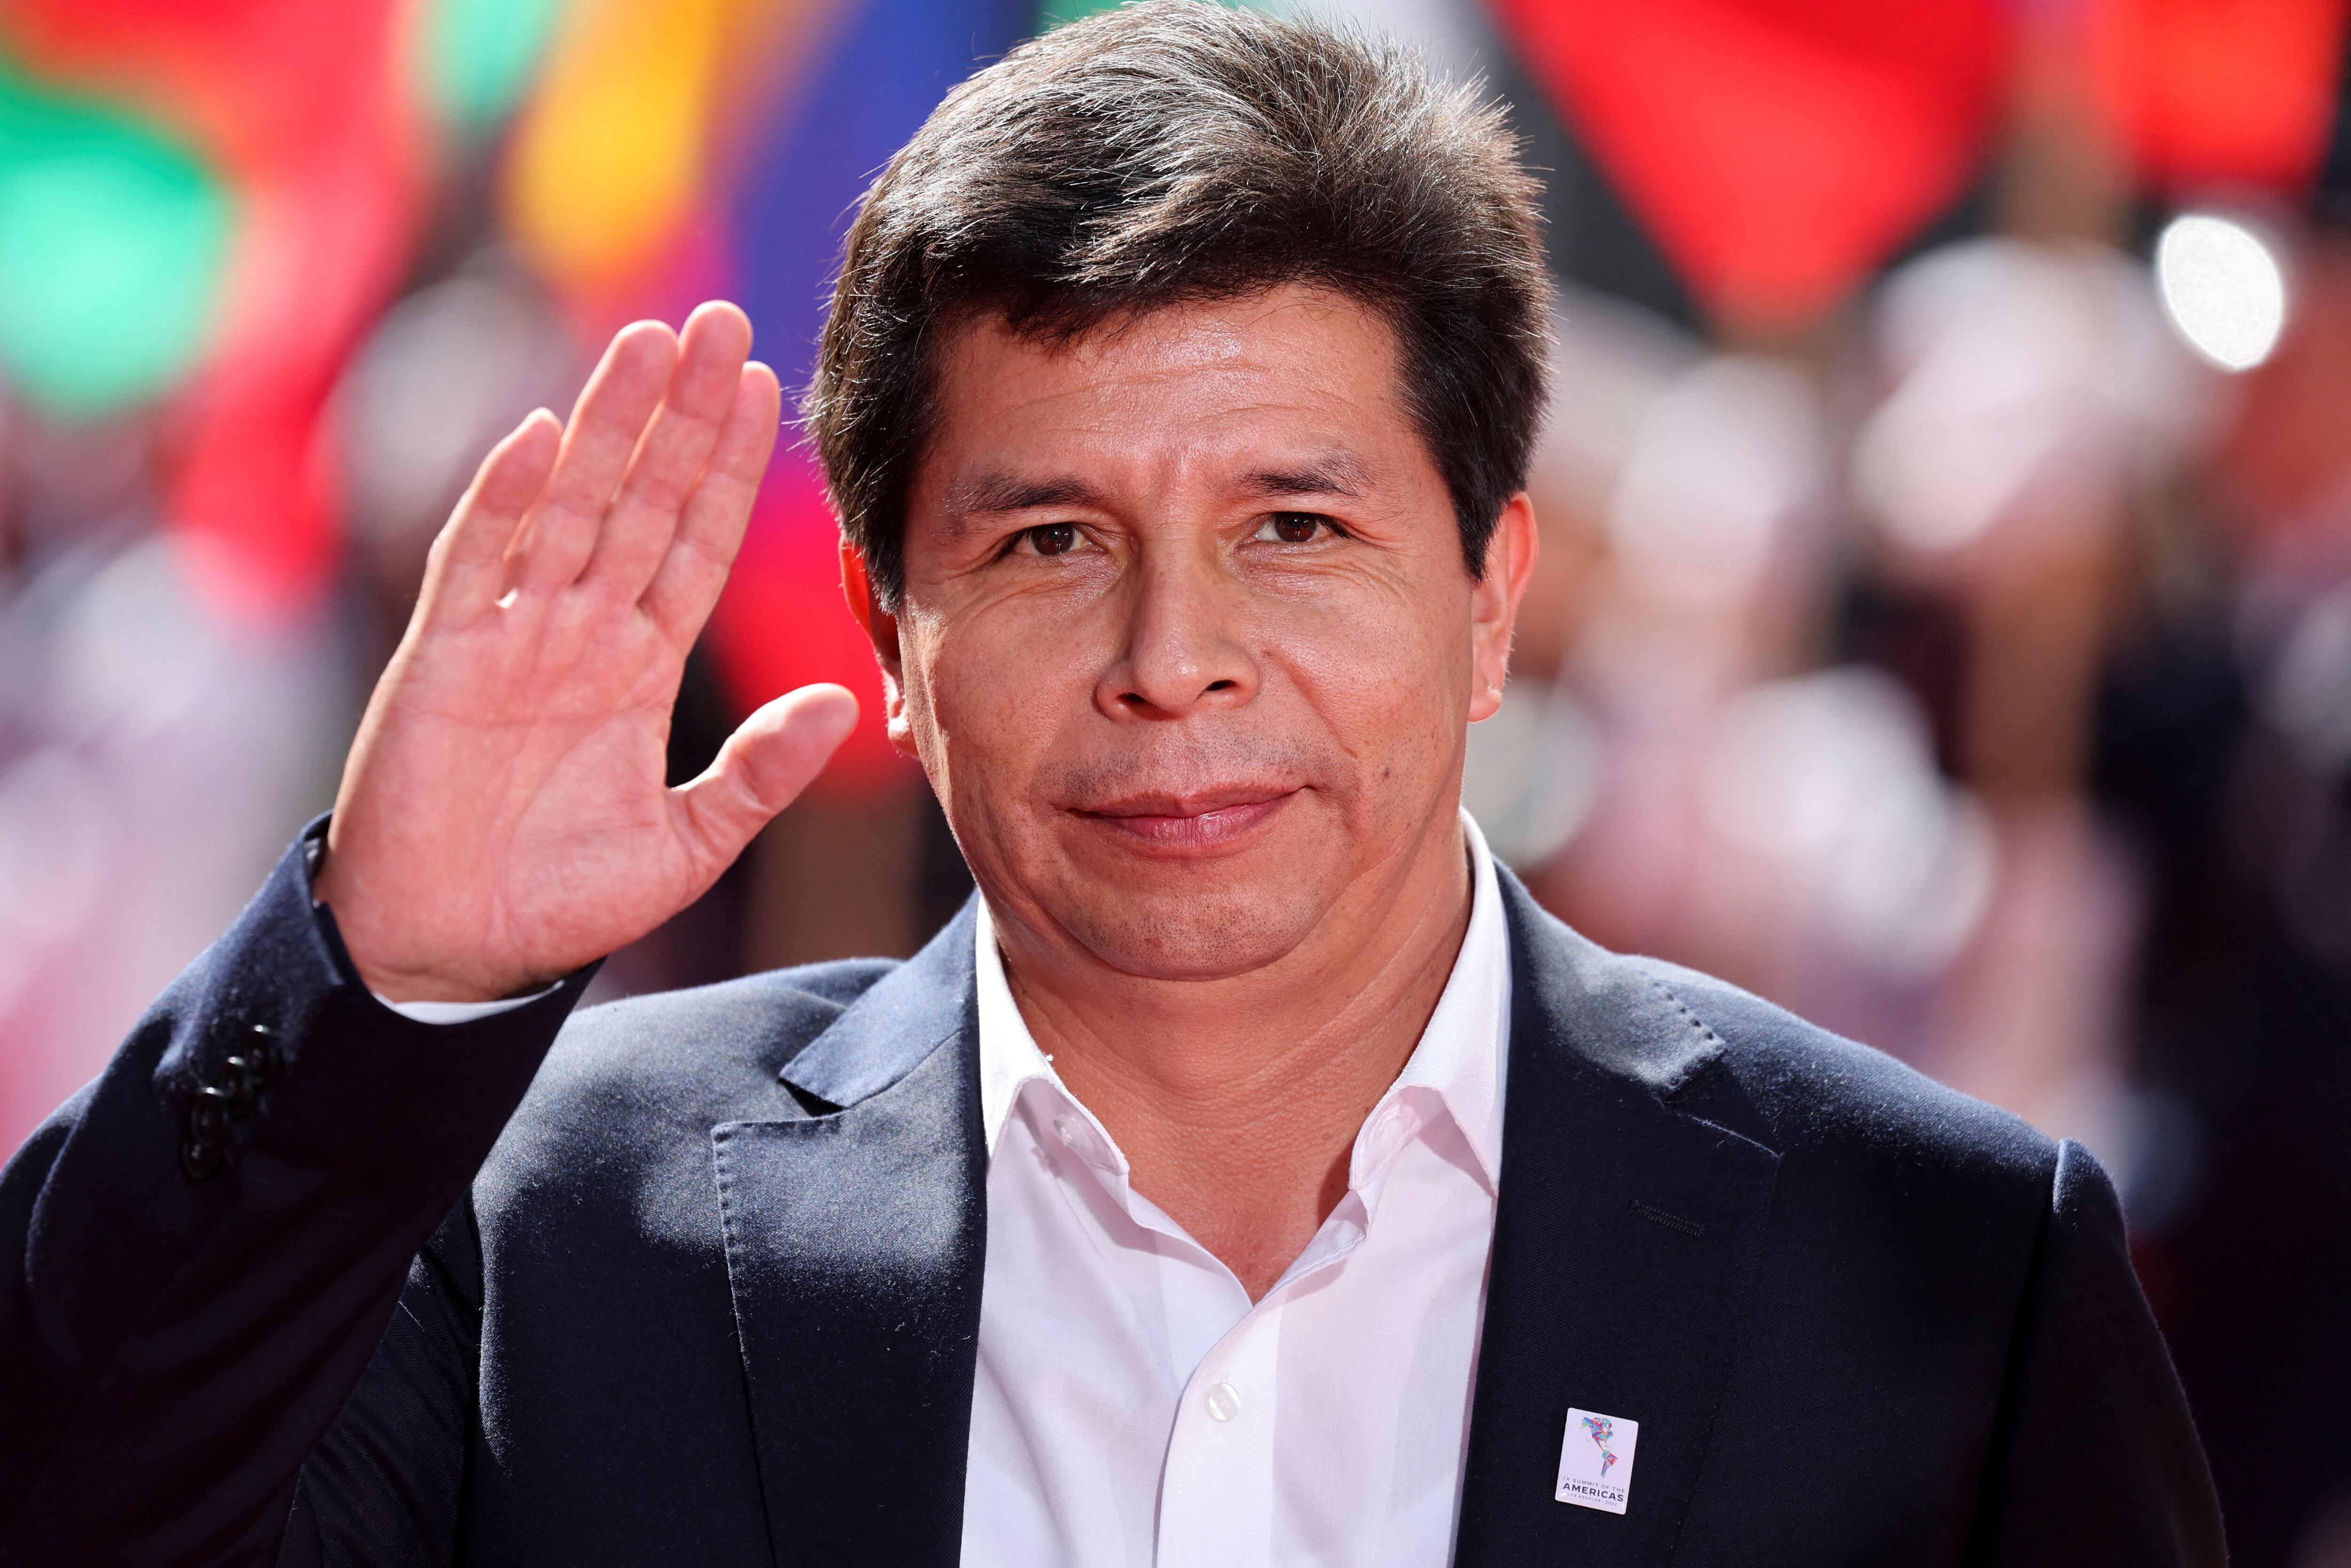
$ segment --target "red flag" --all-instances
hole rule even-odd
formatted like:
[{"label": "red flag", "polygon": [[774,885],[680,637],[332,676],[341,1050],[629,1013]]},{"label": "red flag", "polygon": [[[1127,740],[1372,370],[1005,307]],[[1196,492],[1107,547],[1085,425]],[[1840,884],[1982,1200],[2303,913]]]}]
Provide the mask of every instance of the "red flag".
[{"label": "red flag", "polygon": [[1754,324],[1793,325],[1833,304],[1961,193],[1981,159],[2005,55],[2005,21],[1993,0],[1493,0],[1496,12],[1539,84],[1698,298],[1719,315]]}]

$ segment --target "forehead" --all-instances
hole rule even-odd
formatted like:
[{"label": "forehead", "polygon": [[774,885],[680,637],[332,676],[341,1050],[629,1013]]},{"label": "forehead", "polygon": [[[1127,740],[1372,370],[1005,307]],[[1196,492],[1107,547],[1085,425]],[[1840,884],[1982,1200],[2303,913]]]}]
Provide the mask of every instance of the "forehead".
[{"label": "forehead", "polygon": [[1401,396],[1395,336],[1382,315],[1345,296],[1309,286],[1289,285],[1233,299],[1177,305],[1107,322],[1067,342],[1019,334],[993,314],[960,325],[940,357],[934,429],[916,488],[936,497],[978,469],[1045,461],[1144,474],[1261,459],[1270,446],[1347,456],[1368,471],[1394,465],[1405,448],[1418,455]]}]

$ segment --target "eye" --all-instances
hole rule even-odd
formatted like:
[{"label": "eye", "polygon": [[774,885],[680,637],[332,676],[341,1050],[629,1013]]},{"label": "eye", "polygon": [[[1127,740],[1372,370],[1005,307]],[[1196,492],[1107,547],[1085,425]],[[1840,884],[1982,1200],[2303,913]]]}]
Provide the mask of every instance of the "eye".
[{"label": "eye", "polygon": [[1023,530],[1019,542],[1036,555],[1051,557],[1069,553],[1084,542],[1083,535],[1074,523],[1061,522],[1033,527]]},{"label": "eye", "polygon": [[1310,543],[1325,531],[1334,534],[1338,531],[1330,519],[1321,515],[1302,512],[1279,512],[1270,515],[1262,522],[1253,537],[1260,540],[1295,544]]}]

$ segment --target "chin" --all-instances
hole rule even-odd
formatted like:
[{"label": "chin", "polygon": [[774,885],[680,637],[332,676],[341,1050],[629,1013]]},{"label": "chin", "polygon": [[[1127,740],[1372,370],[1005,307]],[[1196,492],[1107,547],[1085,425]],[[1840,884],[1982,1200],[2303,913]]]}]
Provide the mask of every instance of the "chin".
[{"label": "chin", "polygon": [[1324,902],[1292,877],[1286,886],[1276,881],[1215,889],[1198,885],[1123,890],[1103,882],[1089,882],[1056,915],[1061,925],[1107,967],[1141,977],[1171,980],[1210,980],[1248,974],[1280,961],[1305,941],[1324,914]]}]

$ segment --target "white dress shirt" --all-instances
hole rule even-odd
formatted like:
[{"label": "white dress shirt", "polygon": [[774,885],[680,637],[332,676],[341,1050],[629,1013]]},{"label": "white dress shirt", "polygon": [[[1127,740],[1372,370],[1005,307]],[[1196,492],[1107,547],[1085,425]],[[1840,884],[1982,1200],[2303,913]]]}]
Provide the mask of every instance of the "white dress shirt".
[{"label": "white dress shirt", "polygon": [[[1127,1160],[1100,1124],[1062,1085],[1012,1000],[985,899],[978,908],[976,958],[983,1126],[991,1145],[982,1311],[967,1465],[962,1562],[970,1568],[1254,1568],[1258,1565],[1346,1564],[1350,1568],[1441,1568],[1452,1554],[1499,1167],[1510,981],[1507,930],[1492,860],[1479,828],[1462,813],[1473,869],[1472,915],[1451,975],[1415,1051],[1356,1134],[1345,1196],[1281,1279],[1254,1305],[1235,1275],[1130,1183]],[[419,1020],[451,1024],[522,1005],[391,1003]]]},{"label": "white dress shirt", "polygon": [[1440,1568],[1451,1559],[1499,1172],[1510,974],[1506,929],[1495,873],[1481,834],[1464,814],[1475,873],[1471,919],[1447,984],[1414,1054],[1357,1133],[1346,1195],[1280,1281],[1254,1305],[1233,1273],[1130,1183],[1128,1162],[1097,1120],[1064,1087],[1032,1038],[1010,993],[984,900],[977,938],[981,1107],[990,1147],[987,1247],[961,1561],[983,1568],[1232,1568],[1310,1563],[1366,1568]]}]

